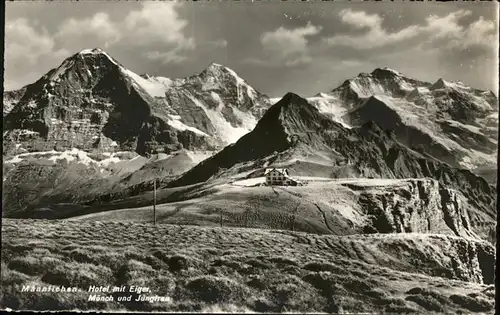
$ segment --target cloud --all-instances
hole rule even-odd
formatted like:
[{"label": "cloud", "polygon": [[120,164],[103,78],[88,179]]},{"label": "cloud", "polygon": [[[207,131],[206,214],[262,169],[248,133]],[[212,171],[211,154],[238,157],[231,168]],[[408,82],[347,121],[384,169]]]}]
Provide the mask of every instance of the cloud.
[{"label": "cloud", "polygon": [[382,24],[382,19],[379,15],[375,14],[368,14],[363,11],[354,11],[350,9],[344,9],[339,14],[340,20],[346,24],[362,29],[363,28],[377,28]]},{"label": "cloud", "polygon": [[471,47],[475,47],[479,46],[484,47],[494,47],[498,44],[498,40],[496,38],[496,31],[498,30],[493,21],[485,21],[483,17],[481,17],[476,21],[474,22],[467,28],[458,33],[454,34],[455,35],[453,39],[450,43],[450,47],[460,47],[464,49]]},{"label": "cloud", "polygon": [[65,21],[61,24],[59,32],[55,36],[57,40],[62,42],[66,45],[70,45],[74,42],[90,42],[98,40],[99,44],[94,46],[101,46],[106,48],[115,43],[119,40],[121,35],[118,26],[110,20],[108,14],[100,12],[95,14],[92,18],[77,19],[71,18]]},{"label": "cloud", "polygon": [[55,49],[55,40],[45,29],[33,26],[28,19],[23,18],[7,21],[5,28],[5,72],[4,77],[9,79],[4,79],[4,86],[6,89],[19,88],[25,82],[31,82],[39,78],[39,73],[33,71],[40,63],[53,62],[60,62],[60,59],[68,56],[69,52],[64,49]]},{"label": "cloud", "polygon": [[350,9],[345,9],[339,12],[340,19],[343,23],[362,29],[367,29],[367,31],[360,35],[337,35],[324,39],[326,43],[332,46],[348,46],[357,49],[369,49],[379,47],[411,38],[418,34],[418,26],[410,26],[397,32],[390,32],[384,29],[382,26],[383,19],[377,14],[368,14],[362,11],[354,11]]},{"label": "cloud", "polygon": [[459,24],[460,19],[470,16],[471,12],[467,10],[460,10],[450,13],[445,16],[430,15],[423,24],[415,25],[410,25],[398,31],[392,32],[382,26],[383,22],[383,18],[376,14],[369,14],[363,11],[354,11],[351,9],[345,9],[339,12],[339,17],[342,22],[360,29],[366,29],[366,32],[358,35],[353,35],[341,34],[326,38],[323,40],[329,47],[337,47],[344,46],[359,50],[370,50],[379,48],[390,49],[430,49],[436,47],[443,48],[460,48],[465,49],[474,46],[489,46],[494,45],[493,38],[496,29],[493,21],[485,21],[482,17],[465,28]]},{"label": "cloud", "polygon": [[165,52],[153,51],[150,51],[146,53],[146,57],[151,60],[156,60],[162,63],[163,64],[178,64],[183,62],[188,59],[187,56],[181,54],[178,52],[182,49],[176,49]]},{"label": "cloud", "polygon": [[36,30],[27,19],[20,18],[6,23],[5,34],[5,56],[6,64],[16,64],[19,62],[27,66],[30,66],[38,62],[39,58],[45,55],[52,54],[60,55],[66,53],[64,50],[54,51],[55,43],[54,39],[50,36],[46,30],[42,29]]},{"label": "cloud", "polygon": [[181,2],[143,2],[139,9],[130,11],[121,21],[112,21],[107,13],[100,12],[90,17],[80,19],[70,18],[62,23],[59,31],[55,36],[58,44],[65,47],[72,47],[76,50],[93,47],[126,49],[130,51],[134,50],[148,58],[165,64],[172,63],[180,63],[186,60],[186,51],[191,51],[196,47],[194,38],[186,36],[185,32],[189,22],[179,16],[178,9],[182,6]]},{"label": "cloud", "polygon": [[228,41],[220,38],[221,39],[212,40],[214,41],[209,41],[208,44],[213,46],[216,47],[223,47],[221,48],[227,47],[228,43]]},{"label": "cloud", "polygon": [[194,38],[186,36],[185,31],[188,25],[188,21],[180,17],[177,9],[181,7],[181,2],[171,2],[144,2],[140,10],[130,12],[124,22],[124,28],[126,32],[127,44],[150,48],[146,54],[150,58],[156,60],[160,60],[164,63],[168,63],[172,62],[176,63],[186,59],[182,52],[193,50],[196,46]]},{"label": "cloud", "polygon": [[261,44],[267,57],[265,60],[253,59],[248,59],[252,62],[257,63],[268,63],[283,64],[286,66],[295,66],[310,63],[312,59],[309,55],[308,39],[307,37],[319,34],[322,28],[321,26],[316,26],[308,22],[306,26],[293,29],[287,29],[282,26],[273,31],[263,33],[260,39]]}]

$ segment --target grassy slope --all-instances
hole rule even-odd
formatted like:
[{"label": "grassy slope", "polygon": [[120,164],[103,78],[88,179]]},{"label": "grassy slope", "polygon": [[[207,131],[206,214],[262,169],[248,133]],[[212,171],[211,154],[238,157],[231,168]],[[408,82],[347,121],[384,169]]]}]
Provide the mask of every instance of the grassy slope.
[{"label": "grassy slope", "polygon": [[[374,312],[383,313],[418,312],[493,312],[494,286],[461,281],[468,277],[460,268],[454,269],[453,257],[467,259],[458,254],[466,240],[447,236],[408,234],[401,235],[337,236],[251,229],[223,228],[144,224],[121,222],[84,222],[4,219],[2,229],[2,277],[1,306],[16,309],[91,309],[160,311],[245,311]],[[172,302],[148,303],[87,302],[88,292],[84,291],[91,285],[133,285],[149,286],[153,294],[172,297]],[[22,284],[74,285],[84,289],[76,293],[19,293]]]},{"label": "grassy slope", "polygon": [[[182,192],[177,196],[183,201],[161,204],[157,206],[157,222],[178,224],[182,223],[215,226],[220,226],[221,212],[224,226],[280,229],[301,231],[313,233],[323,233],[343,235],[361,232],[364,218],[357,204],[356,194],[348,188],[338,185],[330,185],[319,182],[303,187],[243,187],[236,184],[220,184],[201,186]],[[143,207],[124,209],[94,213],[72,218],[76,220],[93,221],[99,220],[118,221],[152,222],[152,205]]]},{"label": "grassy slope", "polygon": [[[300,231],[312,233],[344,235],[362,233],[366,227],[376,227],[375,231],[382,227],[382,223],[374,221],[372,215],[358,202],[361,197],[387,193],[402,194],[399,190],[409,190],[408,180],[388,179],[330,179],[311,181],[306,186],[290,187],[269,187],[265,186],[249,187],[261,183],[265,178],[253,178],[250,179],[230,181],[220,179],[200,185],[179,188],[175,191],[171,188],[159,190],[157,194],[157,221],[163,223],[220,226],[221,216],[223,226],[231,227],[267,228]],[[120,221],[149,222],[153,221],[152,201],[153,193],[136,197],[127,200],[119,201],[112,205],[116,210],[109,211],[95,207],[89,207],[89,213],[71,218],[86,221]],[[437,217],[434,221],[431,233],[454,234],[445,222]],[[472,221],[473,229],[481,229],[473,219]],[[421,231],[427,227],[423,225],[413,232]],[[413,204],[408,201],[409,213]],[[307,177],[298,177],[301,181]],[[488,239],[481,234],[484,239]]]}]

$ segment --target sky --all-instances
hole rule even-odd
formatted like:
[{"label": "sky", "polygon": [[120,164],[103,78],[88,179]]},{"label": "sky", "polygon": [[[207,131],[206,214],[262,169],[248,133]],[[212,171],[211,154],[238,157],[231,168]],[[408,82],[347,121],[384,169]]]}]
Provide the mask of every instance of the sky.
[{"label": "sky", "polygon": [[25,2],[6,2],[4,85],[5,90],[13,90],[35,81],[51,69],[60,65],[64,59],[83,49],[100,47],[133,72],[173,78],[186,77],[202,71],[212,62],[222,64],[234,70],[253,87],[271,97],[280,97],[291,91],[305,97],[332,90],[345,80],[381,67],[389,67],[413,78],[433,82],[441,78],[451,81],[461,81],[473,87],[498,92],[498,2],[460,2],[446,3],[424,2],[294,2],[290,1],[242,2],[196,2],[146,1],[136,2],[114,1],[45,1]]}]

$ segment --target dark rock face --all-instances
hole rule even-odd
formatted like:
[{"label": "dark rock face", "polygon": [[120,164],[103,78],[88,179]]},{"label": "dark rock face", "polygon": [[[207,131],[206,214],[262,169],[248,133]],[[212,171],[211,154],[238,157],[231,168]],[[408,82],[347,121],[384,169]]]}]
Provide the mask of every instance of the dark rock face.
[{"label": "dark rock face", "polygon": [[359,187],[356,183],[344,185],[360,192],[359,202],[367,213],[370,220],[364,230],[368,233],[426,233],[449,234],[467,237],[476,237],[471,225],[469,215],[465,206],[464,197],[456,191],[445,188],[434,179],[412,179],[393,186],[388,185],[378,189],[367,189],[363,187]]},{"label": "dark rock face", "polygon": [[[79,147],[84,150],[101,149],[110,149],[113,141],[118,142],[123,149],[134,149],[134,139],[144,120],[150,115],[148,103],[131,85],[120,71],[120,65],[100,50],[87,53],[79,53],[65,60],[60,67],[49,72],[36,83],[28,87],[23,97],[11,112],[5,118],[5,128],[8,132],[4,140],[23,144],[23,147],[29,151],[47,151],[55,148],[64,149]],[[20,130],[34,131],[38,134],[32,141],[16,138]]]}]

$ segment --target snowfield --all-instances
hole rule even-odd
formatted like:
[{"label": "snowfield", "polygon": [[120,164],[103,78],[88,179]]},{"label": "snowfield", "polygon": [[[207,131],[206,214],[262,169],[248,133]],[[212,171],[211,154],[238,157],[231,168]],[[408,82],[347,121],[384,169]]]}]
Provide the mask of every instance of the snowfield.
[{"label": "snowfield", "polygon": [[209,135],[203,132],[196,128],[188,126],[181,122],[181,116],[177,115],[169,115],[172,119],[167,122],[170,126],[178,130],[183,131],[188,130],[193,132],[199,135],[209,137]]},{"label": "snowfield", "polygon": [[[75,162],[83,164],[88,166],[92,165],[101,166],[108,166],[113,163],[117,163],[123,160],[117,156],[121,156],[125,152],[112,152],[114,153],[107,152],[101,153],[108,158],[101,160],[95,160],[91,158],[87,152],[74,148],[73,149],[60,152],[54,150],[50,151],[46,151],[23,153],[15,156],[11,159],[3,162],[6,164],[15,164],[27,160],[31,157],[32,158],[44,158],[55,163],[60,160],[65,160],[69,162]],[[139,157],[137,155],[134,159]]]},{"label": "snowfield", "polygon": [[165,94],[169,87],[161,82],[155,82],[145,79],[133,72],[127,69],[122,68],[122,71],[127,75],[140,87],[147,92],[150,96],[155,97],[165,97]]},{"label": "snowfield", "polygon": [[342,117],[348,113],[348,109],[342,106],[340,101],[337,96],[331,95],[325,93],[321,93],[317,96],[307,98],[307,101],[318,109],[320,113],[325,114],[331,117],[335,121],[341,124],[345,128],[350,129],[351,127]]},{"label": "snowfield", "polygon": [[[192,101],[198,106],[203,109],[215,128],[217,137],[221,139],[228,144],[236,143],[240,138],[252,130],[242,127],[234,127],[227,121],[219,110],[210,109],[210,108],[193,96],[189,96]],[[246,118],[245,124],[248,127],[249,120]]]}]

